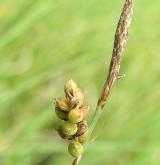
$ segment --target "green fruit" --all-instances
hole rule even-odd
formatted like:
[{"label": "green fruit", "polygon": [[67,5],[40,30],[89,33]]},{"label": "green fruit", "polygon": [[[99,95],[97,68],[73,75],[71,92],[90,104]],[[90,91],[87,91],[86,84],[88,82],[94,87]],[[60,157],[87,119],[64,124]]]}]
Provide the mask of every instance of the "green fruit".
[{"label": "green fruit", "polygon": [[70,122],[75,123],[81,122],[83,118],[83,112],[81,110],[77,109],[74,109],[70,111],[68,115],[68,118]]},{"label": "green fruit", "polygon": [[62,132],[61,128],[59,128],[55,130],[57,131],[61,138],[69,140],[73,140],[74,136],[72,135],[66,135]]},{"label": "green fruit", "polygon": [[64,111],[62,111],[57,107],[55,107],[55,111],[58,117],[63,120],[68,120],[68,113]]},{"label": "green fruit", "polygon": [[76,134],[77,130],[78,130],[77,125],[72,123],[68,121],[67,121],[64,123],[63,124],[61,127],[62,132],[66,135],[72,135]]},{"label": "green fruit", "polygon": [[84,150],[84,148],[82,144],[76,141],[73,141],[69,144],[68,149],[69,152],[72,156],[77,157],[83,154]]}]

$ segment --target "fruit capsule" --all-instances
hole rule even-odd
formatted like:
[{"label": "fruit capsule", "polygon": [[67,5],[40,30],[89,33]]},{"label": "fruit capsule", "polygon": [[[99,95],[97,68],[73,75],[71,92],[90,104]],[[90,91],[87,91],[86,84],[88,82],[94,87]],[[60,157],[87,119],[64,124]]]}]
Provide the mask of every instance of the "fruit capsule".
[{"label": "fruit capsule", "polygon": [[76,133],[78,129],[77,124],[72,123],[69,121],[67,121],[64,123],[63,124],[61,127],[62,132],[66,135],[72,135],[76,134]]},{"label": "fruit capsule", "polygon": [[66,135],[62,132],[61,128],[60,128],[56,129],[56,130],[61,138],[69,140],[73,140],[74,138],[74,136],[70,135]]},{"label": "fruit capsule", "polygon": [[53,103],[55,103],[55,107],[58,107],[60,110],[68,112],[70,110],[69,105],[67,99],[63,98],[64,97],[60,97],[54,100],[56,101]]},{"label": "fruit capsule", "polygon": [[65,91],[64,89],[67,98],[69,101],[74,97],[78,89],[77,85],[73,80],[69,80],[68,82],[67,80],[65,87]]},{"label": "fruit capsule", "polygon": [[84,150],[84,148],[82,144],[74,140],[75,141],[73,141],[69,144],[68,149],[69,153],[74,157],[77,157],[83,154]]},{"label": "fruit capsule", "polygon": [[65,120],[65,121],[68,120],[68,112],[63,111],[61,110],[57,107],[55,107],[55,111],[57,115],[60,119]]},{"label": "fruit capsule", "polygon": [[85,133],[88,129],[87,122],[85,121],[83,121],[77,124],[78,128],[78,130],[76,134],[76,136],[79,136]]},{"label": "fruit capsule", "polygon": [[68,114],[68,118],[70,122],[75,123],[81,122],[83,118],[83,112],[79,109],[75,109],[71,110]]}]

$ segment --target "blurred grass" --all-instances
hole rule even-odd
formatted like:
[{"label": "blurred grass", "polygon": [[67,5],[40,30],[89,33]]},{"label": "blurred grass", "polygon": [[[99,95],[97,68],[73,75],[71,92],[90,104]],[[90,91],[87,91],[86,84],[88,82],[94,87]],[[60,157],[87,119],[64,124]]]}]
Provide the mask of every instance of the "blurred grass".
[{"label": "blurred grass", "polygon": [[[53,164],[58,165],[69,165],[72,159],[67,152],[67,143],[60,139],[54,130],[54,128],[58,121],[54,113],[52,102],[53,98],[63,95],[63,87],[66,80],[72,78],[80,85],[84,92],[86,97],[86,101],[91,107],[91,114],[92,114],[100,91],[106,76],[106,72],[110,61],[114,34],[116,26],[122,6],[123,1],[109,1],[101,0],[97,1],[73,0],[45,0],[29,0],[0,0],[0,7],[0,94],[0,164],[5,165],[49,165]],[[126,73],[126,78],[117,82],[114,87],[107,105],[105,109],[101,120],[97,126],[94,136],[98,136],[97,140],[88,148],[82,160],[81,164],[94,165],[102,165],[111,164],[122,165],[126,164],[135,165],[160,165],[160,111],[160,104],[159,100],[160,96],[159,87],[160,89],[159,55],[160,49],[159,45],[160,41],[160,23],[159,10],[160,0],[154,1],[146,0],[136,1],[133,22],[130,30],[128,43],[124,55],[122,63],[121,71]]]}]

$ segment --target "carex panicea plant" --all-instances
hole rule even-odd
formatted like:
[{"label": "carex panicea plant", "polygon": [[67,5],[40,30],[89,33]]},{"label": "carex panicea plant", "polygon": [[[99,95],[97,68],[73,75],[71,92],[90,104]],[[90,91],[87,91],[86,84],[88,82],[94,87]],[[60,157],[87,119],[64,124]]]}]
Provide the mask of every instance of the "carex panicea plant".
[{"label": "carex panicea plant", "polygon": [[105,106],[108,97],[110,93],[112,87],[116,79],[124,77],[124,75],[119,73],[120,67],[121,58],[127,41],[128,35],[128,29],[131,22],[132,15],[133,9],[133,0],[125,0],[125,3],[118,23],[115,35],[114,43],[111,60],[108,74],[103,88],[98,101],[96,109],[89,125],[89,127],[87,123],[87,117],[89,109],[89,106],[83,104],[84,100],[84,96],[82,92],[75,82],[72,80],[67,81],[65,88],[65,97],[55,99],[55,111],[58,117],[65,121],[58,127],[57,131],[62,138],[70,141],[68,148],[69,153],[74,157],[73,165],[78,165],[85,148],[86,148],[90,139],[91,134],[95,128],[96,124],[100,117],[104,106]]}]

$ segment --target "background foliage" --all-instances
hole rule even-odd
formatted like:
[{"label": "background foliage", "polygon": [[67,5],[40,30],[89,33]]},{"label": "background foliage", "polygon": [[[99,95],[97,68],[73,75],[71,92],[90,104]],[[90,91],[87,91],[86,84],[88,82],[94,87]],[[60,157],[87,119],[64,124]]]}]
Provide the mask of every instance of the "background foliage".
[{"label": "background foliage", "polygon": [[[124,1],[100,0],[94,0],[90,1],[82,0],[0,0],[0,110],[0,165],[70,165],[72,158],[67,152],[67,143],[60,139],[54,129],[59,121],[54,113],[54,110],[52,102],[55,97],[63,95],[63,88],[66,81],[71,78],[75,80],[83,90],[86,97],[86,101],[91,107],[91,116],[95,107],[100,91],[105,79],[111,55],[114,34],[121,10]],[[101,120],[98,124],[95,132],[93,138],[97,137],[96,141],[89,147],[82,160],[81,164],[88,165],[159,165],[160,163],[160,93],[160,71],[159,67],[160,55],[160,21],[159,10],[160,0],[153,1],[147,0],[135,0],[135,7],[133,20],[129,35],[129,40],[124,55],[122,63],[121,72],[127,75],[125,79],[120,80],[115,84],[104,112]]]}]

